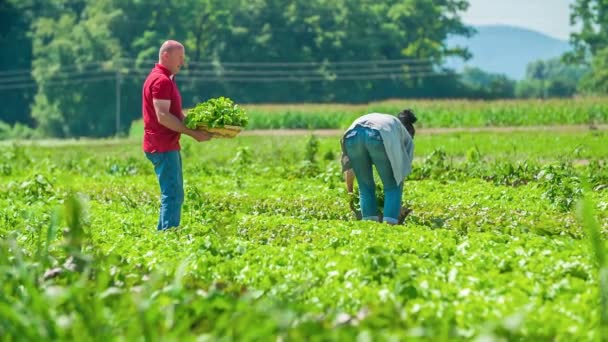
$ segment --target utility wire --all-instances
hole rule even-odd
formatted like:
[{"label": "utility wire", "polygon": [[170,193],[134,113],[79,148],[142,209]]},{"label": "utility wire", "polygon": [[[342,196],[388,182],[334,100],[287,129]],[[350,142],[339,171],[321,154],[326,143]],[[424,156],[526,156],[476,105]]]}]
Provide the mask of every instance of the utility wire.
[{"label": "utility wire", "polygon": [[[97,62],[83,63],[85,64],[75,65],[61,66],[56,70],[61,71],[66,71],[80,69],[84,67],[95,66],[100,66],[108,62],[95,61]],[[14,70],[0,70],[0,76],[7,76],[23,74],[27,74],[31,75],[33,69],[18,69]]]},{"label": "utility wire", "polygon": [[[436,70],[431,66],[400,66],[394,67],[389,65],[375,68],[366,67],[337,70],[268,70],[264,71],[224,70],[198,70],[186,69],[176,77],[178,81],[220,82],[228,83],[233,82],[291,82],[326,81],[380,79],[399,79],[432,77],[455,74],[441,70]],[[142,80],[151,70],[140,68],[130,69],[126,68],[122,71],[103,69],[83,70],[59,73],[42,84],[47,85],[64,85],[116,79],[118,77]],[[0,90],[20,89],[34,87],[38,85],[30,76],[19,76],[17,77],[0,77]]]},{"label": "utility wire", "polygon": [[[435,70],[430,66],[424,67],[404,67],[382,68],[362,68],[356,69],[334,70],[283,70],[253,71],[221,70],[202,70],[184,69],[177,77],[202,76],[224,77],[233,76],[313,76],[336,75],[353,75],[369,73],[408,73],[416,71],[420,71],[431,72]],[[150,70],[142,69],[131,69],[128,73],[147,75]]]},{"label": "utility wire", "polygon": [[[115,80],[117,76],[106,76],[102,77],[94,77],[82,79],[76,79],[61,81],[49,82],[43,84],[46,86],[52,86],[69,85],[95,82],[111,80]],[[39,86],[36,82],[29,82],[27,83],[14,84],[4,85],[0,85],[0,90],[8,90],[19,89],[34,88]]]},{"label": "utility wire", "polygon": [[[100,69],[96,70],[86,70],[80,71],[64,72],[58,73],[48,78],[48,79],[52,81],[61,80],[67,80],[72,79],[79,76],[93,76],[110,73],[115,74],[117,70]],[[14,83],[18,82],[31,81],[35,79],[30,75],[27,76],[7,77],[0,77],[0,84],[7,83]]]},{"label": "utility wire", "polygon": [[[253,72],[257,69],[273,69],[272,72],[287,72],[290,68],[305,69],[309,68],[320,69],[329,69],[347,67],[378,67],[417,66],[434,65],[431,59],[425,58],[410,58],[406,59],[394,59],[347,61],[300,62],[225,62],[187,61],[186,65],[197,69],[208,67],[214,70],[221,68],[225,70],[234,69],[229,72]],[[96,61],[83,64],[54,67],[49,67],[59,73],[69,75],[86,71],[86,68],[95,67],[91,72],[98,70],[108,70],[101,67],[105,64],[113,61]],[[31,77],[33,69],[20,69],[16,70],[0,70],[0,81],[4,82],[19,81],[26,78]],[[158,61],[151,60],[138,62],[136,59],[128,58],[121,58],[120,62],[127,63],[139,64],[143,63],[153,65]],[[247,70],[237,70],[244,67]]]},{"label": "utility wire", "polygon": [[[329,67],[334,66],[350,66],[371,65],[404,64],[422,64],[427,63],[431,64],[433,61],[429,58],[411,58],[407,59],[387,59],[371,60],[349,61],[336,61],[304,62],[225,62],[219,61],[215,62],[211,61],[186,61],[185,65],[206,66],[220,66],[243,67],[259,67],[263,68],[272,67],[318,67],[325,66]],[[151,60],[140,61],[140,62],[152,64],[158,62]],[[124,58],[121,61],[133,62],[136,60]]]},{"label": "utility wire", "polygon": [[376,80],[381,79],[401,79],[424,78],[454,75],[451,73],[414,73],[410,74],[394,73],[375,73],[377,74],[359,75],[350,75],[330,77],[316,77],[312,76],[300,77],[253,77],[249,78],[227,77],[223,78],[211,77],[198,77],[194,76],[178,78],[178,82],[198,81],[203,82],[249,83],[264,82],[297,82],[320,81],[324,81],[328,82],[346,80],[368,80],[372,79]]}]

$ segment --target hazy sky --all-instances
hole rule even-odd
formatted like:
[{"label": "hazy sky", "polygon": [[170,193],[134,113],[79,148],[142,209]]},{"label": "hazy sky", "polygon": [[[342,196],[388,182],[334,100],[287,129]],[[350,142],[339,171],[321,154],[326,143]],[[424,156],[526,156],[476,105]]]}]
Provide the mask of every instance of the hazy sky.
[{"label": "hazy sky", "polygon": [[470,5],[468,11],[462,15],[463,21],[468,24],[476,25],[499,24],[505,24],[532,29],[560,39],[568,39],[571,29],[569,21],[570,10],[569,5],[575,2],[572,0],[469,0]]}]

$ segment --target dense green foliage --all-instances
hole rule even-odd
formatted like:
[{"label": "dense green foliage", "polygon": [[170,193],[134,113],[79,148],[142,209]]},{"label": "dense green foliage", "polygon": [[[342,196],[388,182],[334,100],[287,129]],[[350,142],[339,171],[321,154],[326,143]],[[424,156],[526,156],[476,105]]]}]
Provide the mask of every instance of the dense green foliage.
[{"label": "dense green foliage", "polygon": [[203,125],[210,128],[217,127],[223,127],[226,125],[245,127],[249,121],[246,113],[239,105],[234,103],[231,99],[223,97],[219,97],[198,104],[187,112],[185,123],[188,128],[195,129],[198,127]]},{"label": "dense green foliage", "polygon": [[[36,92],[36,87],[20,87],[14,88],[10,85],[34,82],[31,75],[33,42],[28,34],[34,19],[23,10],[29,6],[17,6],[15,1],[1,1],[0,6],[0,45],[3,51],[0,55],[0,96],[5,99],[0,114],[0,120],[10,124],[19,123],[32,126],[34,122],[30,114],[30,105]],[[24,3],[31,3],[31,1],[24,1]]]},{"label": "dense green foliage", "polygon": [[579,87],[580,81],[585,74],[589,72],[589,68],[581,65],[575,65],[567,64],[560,59],[554,59],[546,61],[537,61],[529,64],[526,70],[526,75],[525,79],[517,83],[516,90],[517,97],[522,98],[544,98],[567,97],[574,95]]},{"label": "dense green foliage", "polygon": [[[186,191],[182,228],[161,233],[155,232],[159,193],[152,166],[141,153],[139,141],[119,140],[47,143],[46,147],[4,144],[0,161],[0,334],[6,340],[43,339],[106,340],[110,339],[189,340],[222,338],[226,340],[296,340],[413,339],[428,340],[498,338],[510,340],[599,340],[600,312],[600,269],[608,220],[608,166],[605,160],[606,132],[558,133],[541,131],[529,133],[461,133],[445,135],[417,135],[414,172],[405,185],[404,200],[414,210],[403,227],[353,221],[340,173],[338,137],[237,137],[198,144],[187,138],[182,140]],[[584,193],[588,194],[583,217],[587,232],[577,219],[576,201]],[[594,242],[593,250],[585,238],[588,231]],[[588,191],[581,183],[589,181]]]},{"label": "dense green foliage", "polygon": [[[424,0],[388,0],[380,2],[361,0],[336,1],[214,0],[129,1],[117,0],[57,0],[44,2],[10,0],[1,6],[2,27],[9,26],[0,34],[0,42],[17,38],[7,46],[25,47],[2,56],[0,70],[15,69],[15,61],[22,70],[14,75],[3,76],[0,82],[0,92],[15,95],[26,89],[22,97],[5,96],[12,102],[0,110],[2,121],[34,123],[43,136],[67,137],[84,136],[108,136],[116,133],[116,112],[121,112],[118,130],[124,132],[132,120],[141,117],[141,84],[157,59],[159,46],[165,39],[175,39],[185,43],[188,65],[177,78],[186,108],[210,98],[227,95],[239,103],[266,102],[362,102],[393,97],[448,96],[458,82],[456,76],[444,71],[441,66],[446,57],[467,56],[466,50],[445,47],[447,35],[467,35],[471,33],[458,16],[468,7],[465,0],[446,0],[431,2]],[[117,96],[121,100],[119,110],[116,103]]]},{"label": "dense green foliage", "polygon": [[581,87],[588,92],[593,93],[606,94],[608,91],[608,26],[608,3],[604,0],[576,0],[572,6],[571,20],[574,25],[578,25],[578,31],[572,34],[571,39],[574,44],[575,51],[567,56],[572,61],[587,63],[591,66],[591,72],[587,73],[585,77],[582,81]]},{"label": "dense green foliage", "polygon": [[469,3],[465,0],[390,0],[378,2],[359,0],[282,2],[271,0],[245,1],[202,0],[168,1],[71,0],[35,1],[10,0],[0,3],[0,43],[4,51],[0,59],[0,95],[6,100],[0,111],[1,137],[102,137],[125,134],[131,122],[141,117],[141,84],[157,58],[158,47],[165,40],[171,38],[185,42],[188,64],[177,78],[186,108],[211,98],[227,95],[239,103],[276,103],[323,102],[363,103],[391,98],[482,98],[571,96],[575,92],[606,94],[606,5],[600,1],[576,1],[572,18],[583,26],[572,37],[576,50],[569,59],[588,64],[592,71],[580,76],[586,68],[561,66],[553,69],[551,61],[539,62],[559,75],[538,74],[516,84],[502,75],[494,75],[472,69],[459,76],[443,66],[448,58],[467,58],[470,54],[462,48],[447,48],[445,39],[451,35],[469,36],[474,32],[459,20]]},{"label": "dense green foliage", "polygon": [[483,99],[502,99],[513,98],[515,94],[515,88],[516,82],[507,78],[505,75],[489,73],[477,68],[472,68],[468,67],[462,72],[461,79],[464,86],[468,88],[471,93],[471,97]]}]

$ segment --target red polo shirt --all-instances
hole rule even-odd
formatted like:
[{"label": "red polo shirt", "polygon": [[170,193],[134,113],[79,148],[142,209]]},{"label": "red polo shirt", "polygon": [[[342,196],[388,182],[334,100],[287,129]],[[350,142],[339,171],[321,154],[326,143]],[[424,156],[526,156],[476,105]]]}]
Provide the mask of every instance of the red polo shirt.
[{"label": "red polo shirt", "polygon": [[143,87],[142,105],[144,126],[143,149],[146,152],[164,152],[176,150],[180,150],[179,140],[181,134],[159,124],[153,103],[153,99],[170,100],[170,113],[183,121],[184,117],[182,113],[182,100],[177,85],[171,76],[171,72],[166,68],[160,64],[156,64],[145,81]]}]

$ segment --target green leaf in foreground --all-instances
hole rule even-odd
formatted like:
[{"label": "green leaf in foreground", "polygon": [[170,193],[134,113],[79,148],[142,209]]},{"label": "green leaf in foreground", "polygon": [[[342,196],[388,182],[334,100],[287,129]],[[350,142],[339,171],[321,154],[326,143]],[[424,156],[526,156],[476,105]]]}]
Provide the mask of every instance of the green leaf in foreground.
[{"label": "green leaf in foreground", "polygon": [[185,123],[188,128],[195,129],[201,126],[206,126],[210,128],[219,127],[223,127],[226,125],[238,126],[245,127],[248,123],[248,118],[246,113],[239,105],[234,103],[230,98],[222,97],[218,97],[198,104],[188,112]]},{"label": "green leaf in foreground", "polygon": [[595,260],[599,269],[600,305],[600,334],[603,340],[607,339],[608,329],[608,268],[606,262],[605,250],[599,224],[595,216],[594,204],[590,197],[589,184],[584,184],[587,190],[579,203],[579,219],[583,226],[587,234]]}]

